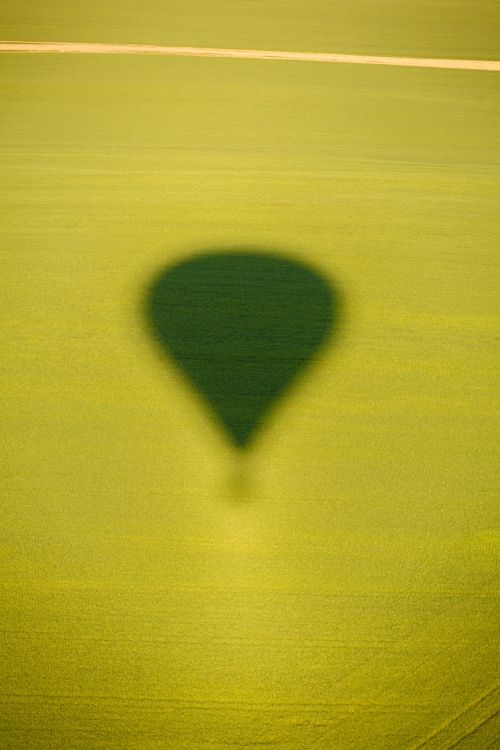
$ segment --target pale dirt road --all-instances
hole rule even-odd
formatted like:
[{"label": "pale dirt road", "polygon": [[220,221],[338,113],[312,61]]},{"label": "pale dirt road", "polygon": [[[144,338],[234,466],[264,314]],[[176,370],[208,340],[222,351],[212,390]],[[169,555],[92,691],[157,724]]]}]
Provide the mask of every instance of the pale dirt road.
[{"label": "pale dirt road", "polygon": [[281,51],[228,49],[193,47],[177,47],[148,45],[63,42],[37,42],[4,41],[0,43],[0,52],[103,54],[123,54],[231,58],[267,60],[281,60],[379,65],[468,70],[491,71],[500,72],[500,61],[490,61],[397,57],[355,55],[328,53],[313,53]]}]

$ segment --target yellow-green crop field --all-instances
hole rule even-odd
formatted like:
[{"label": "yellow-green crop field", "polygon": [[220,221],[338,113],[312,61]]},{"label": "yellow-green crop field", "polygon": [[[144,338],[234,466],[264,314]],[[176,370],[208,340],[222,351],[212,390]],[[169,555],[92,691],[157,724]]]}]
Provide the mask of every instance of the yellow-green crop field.
[{"label": "yellow-green crop field", "polygon": [[[5,448],[1,508],[1,605],[0,747],[4,750],[160,750],[268,747],[289,750],[486,750],[498,746],[497,570],[500,160],[500,73],[286,61],[101,55],[1,53],[0,173],[3,313],[2,435]],[[237,451],[175,365],[160,356],[144,321],[143,300],[152,280],[164,268],[205,251],[271,250],[311,266],[342,293],[340,332],[275,408],[249,449]],[[225,0],[69,1],[8,3],[0,29],[3,40],[132,43],[500,60],[500,6],[488,0]]]}]

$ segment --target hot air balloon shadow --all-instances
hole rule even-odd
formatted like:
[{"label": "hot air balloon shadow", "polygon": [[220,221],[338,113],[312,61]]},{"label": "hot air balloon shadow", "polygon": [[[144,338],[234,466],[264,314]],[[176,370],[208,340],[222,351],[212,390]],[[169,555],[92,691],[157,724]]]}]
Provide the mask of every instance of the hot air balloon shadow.
[{"label": "hot air balloon shadow", "polygon": [[148,328],[163,352],[174,361],[194,388],[203,398],[235,449],[246,449],[251,445],[274,409],[292,384],[314,358],[337,327],[340,315],[340,300],[331,283],[315,270],[298,261],[273,252],[238,249],[222,251],[217,250],[190,257],[161,271],[148,288],[145,307]]}]

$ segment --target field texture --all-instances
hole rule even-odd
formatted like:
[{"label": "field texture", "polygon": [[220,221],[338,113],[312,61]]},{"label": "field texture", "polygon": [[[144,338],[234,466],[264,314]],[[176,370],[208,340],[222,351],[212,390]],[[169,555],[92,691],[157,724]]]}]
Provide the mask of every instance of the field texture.
[{"label": "field texture", "polygon": [[[0,746],[6,750],[138,750],[268,747],[335,750],[487,750],[498,742],[495,627],[497,622],[498,352],[499,309],[500,74],[491,73],[249,60],[5,54],[0,57],[3,110],[0,125],[3,287],[3,380],[5,472],[2,495]],[[198,253],[235,249],[274,253],[312,266],[343,299],[339,332],[276,409],[247,451],[237,451],[174,364],[160,356],[143,311],[149,288],[163,270]],[[497,2],[466,1],[213,2],[26,2],[7,10],[0,37],[13,40],[128,42],[500,60]]]}]

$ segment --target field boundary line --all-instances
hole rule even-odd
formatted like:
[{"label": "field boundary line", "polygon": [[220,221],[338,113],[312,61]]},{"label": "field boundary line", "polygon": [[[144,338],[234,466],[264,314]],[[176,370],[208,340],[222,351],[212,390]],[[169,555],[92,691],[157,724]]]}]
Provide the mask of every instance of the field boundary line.
[{"label": "field boundary line", "polygon": [[267,60],[285,60],[311,62],[340,63],[450,69],[490,71],[500,72],[500,61],[468,60],[382,56],[305,52],[279,51],[168,46],[133,44],[118,44],[67,42],[44,42],[0,41],[0,52],[13,53],[54,53],[147,55],[228,58]]}]

